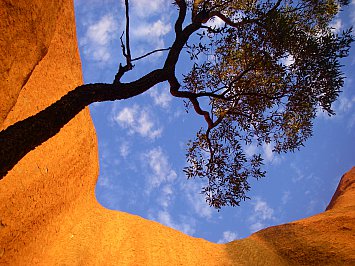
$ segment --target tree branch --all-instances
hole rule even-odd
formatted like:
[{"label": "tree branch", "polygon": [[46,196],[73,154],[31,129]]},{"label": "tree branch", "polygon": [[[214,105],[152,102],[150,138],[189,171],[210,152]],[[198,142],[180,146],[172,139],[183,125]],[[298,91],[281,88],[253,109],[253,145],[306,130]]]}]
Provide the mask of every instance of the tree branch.
[{"label": "tree branch", "polygon": [[265,93],[257,92],[245,92],[241,93],[235,93],[235,94],[231,96],[226,98],[226,100],[232,100],[234,98],[242,96],[251,96],[258,97],[258,96],[267,98],[271,100],[275,100],[280,99],[283,97],[285,97],[286,94],[283,94],[275,96],[271,96]]},{"label": "tree branch", "polygon": [[176,21],[175,26],[175,30],[176,36],[180,35],[182,31],[182,26],[186,16],[187,7],[186,2],[185,0],[175,0],[175,1],[179,8],[179,13],[178,18]]},{"label": "tree branch", "polygon": [[179,91],[180,85],[175,75],[173,75],[169,77],[168,81],[170,85],[170,93],[175,97],[184,98],[188,98],[191,102],[193,106],[196,113],[203,116],[206,121],[208,125],[208,127],[212,127],[213,123],[213,122],[208,111],[206,111],[201,108],[199,103],[195,94],[187,92],[183,92]]},{"label": "tree branch", "polygon": [[231,91],[233,85],[237,82],[246,74],[250,71],[253,70],[254,65],[252,64],[250,67],[240,72],[228,85],[228,89],[223,92],[222,95],[224,96],[230,91]]},{"label": "tree branch", "polygon": [[139,60],[148,56],[154,53],[158,52],[167,51],[171,49],[171,47],[169,47],[167,48],[157,49],[147,53],[147,54],[141,56],[133,59],[130,61],[133,62]]},{"label": "tree branch", "polygon": [[118,71],[116,75],[115,76],[113,83],[115,84],[119,84],[122,77],[126,72],[130,71],[133,67],[132,63],[130,47],[129,32],[129,5],[128,0],[125,0],[125,6],[126,26],[125,36],[126,38],[126,47],[123,41],[123,32],[120,38],[122,51],[123,55],[126,59],[126,65],[124,66],[120,63]]},{"label": "tree branch", "polygon": [[129,35],[129,5],[128,0],[125,0],[125,6],[126,24],[126,44],[127,48],[126,63],[129,68],[132,69],[131,58],[130,44]]},{"label": "tree branch", "polygon": [[94,102],[111,101],[131,98],[140,94],[159,83],[167,80],[167,73],[162,69],[158,69],[151,72],[137,80],[129,83],[107,84],[103,83],[91,84],[87,84],[79,86],[65,95],[59,100],[38,113],[21,121],[17,122],[0,132],[0,181],[17,163],[20,160],[29,152],[58,133],[62,127],[66,124],[88,105]]},{"label": "tree branch", "polygon": [[213,17],[217,17],[224,21],[226,24],[230,26],[235,28],[240,27],[248,23],[258,22],[258,19],[242,19],[241,21],[235,22],[230,19],[218,11],[213,11],[209,13],[209,19]]}]

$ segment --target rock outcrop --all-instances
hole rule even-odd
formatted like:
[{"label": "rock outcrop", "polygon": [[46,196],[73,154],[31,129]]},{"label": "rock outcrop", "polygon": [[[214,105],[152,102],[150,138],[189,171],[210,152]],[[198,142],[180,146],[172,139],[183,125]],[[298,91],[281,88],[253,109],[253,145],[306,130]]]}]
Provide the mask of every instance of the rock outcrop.
[{"label": "rock outcrop", "polygon": [[[343,177],[331,202],[324,213],[291,223],[268,228],[260,231],[247,238],[226,244],[215,244],[202,239],[194,238],[160,224],[126,213],[108,210],[100,206],[96,201],[94,192],[98,174],[98,162],[96,137],[88,109],[80,113],[55,136],[26,155],[0,182],[0,264],[9,265],[296,265],[355,265],[355,167]],[[70,90],[82,83],[81,66],[76,40],[73,4],[71,0],[48,1],[2,0],[0,4],[1,23],[0,52],[1,61],[0,72],[0,130],[45,108]]]}]

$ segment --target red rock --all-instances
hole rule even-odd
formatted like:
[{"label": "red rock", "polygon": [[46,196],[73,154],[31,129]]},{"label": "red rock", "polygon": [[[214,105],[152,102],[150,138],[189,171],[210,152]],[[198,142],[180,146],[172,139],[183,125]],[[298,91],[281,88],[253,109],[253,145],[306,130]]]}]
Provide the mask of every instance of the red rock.
[{"label": "red rock", "polygon": [[[327,211],[318,215],[287,224],[271,227],[260,231],[247,238],[226,244],[215,244],[202,239],[194,238],[155,222],[122,212],[107,210],[97,203],[94,192],[98,174],[98,162],[96,134],[87,108],[69,122],[58,134],[29,153],[0,182],[0,264],[9,265],[298,265],[355,265],[355,187],[355,167],[343,177]],[[0,65],[1,92],[0,97],[0,128],[4,128],[45,108],[70,90],[82,83],[81,66],[76,40],[73,4],[71,0],[59,1],[48,1],[2,0],[0,4],[1,25],[0,52],[1,59],[4,64]]]}]

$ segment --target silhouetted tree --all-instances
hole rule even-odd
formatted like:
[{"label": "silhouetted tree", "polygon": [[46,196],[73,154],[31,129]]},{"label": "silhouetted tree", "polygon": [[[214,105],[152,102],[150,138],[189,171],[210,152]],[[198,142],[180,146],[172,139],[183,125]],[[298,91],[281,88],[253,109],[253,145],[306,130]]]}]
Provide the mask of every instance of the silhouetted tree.
[{"label": "silhouetted tree", "polygon": [[[350,28],[341,34],[335,33],[329,24],[348,0],[263,0],[214,0],[175,0],[173,4],[177,7],[178,15],[175,25],[175,38],[170,48],[155,50],[138,58],[132,58],[130,49],[128,0],[125,0],[126,12],[125,40],[121,37],[122,50],[126,60],[125,64],[120,66],[112,84],[97,83],[81,85],[41,112],[15,124],[0,132],[1,178],[28,152],[57,133],[69,121],[86,106],[94,102],[128,99],[144,92],[161,82],[168,82],[172,96],[186,99],[186,104],[205,119],[207,127],[198,131],[196,138],[188,144],[187,157],[189,164],[184,170],[188,178],[199,177],[208,179],[207,185],[202,190],[209,204],[218,209],[226,205],[236,206],[245,199],[249,186],[248,179],[252,177],[259,178],[264,176],[261,155],[245,156],[244,146],[253,143],[257,145],[271,144],[275,153],[297,150],[312,133],[312,121],[315,117],[317,109],[321,108],[332,115],[331,105],[337,98],[344,79],[340,67],[339,59],[348,55],[349,48],[353,39]],[[133,62],[156,52],[168,50],[163,66],[134,81],[127,83],[120,82],[123,75],[134,68]],[[178,79],[175,70],[182,52],[188,52],[192,61],[189,73]],[[223,22],[221,26],[211,26],[216,18]],[[201,105],[201,101],[208,104],[208,110]]]}]

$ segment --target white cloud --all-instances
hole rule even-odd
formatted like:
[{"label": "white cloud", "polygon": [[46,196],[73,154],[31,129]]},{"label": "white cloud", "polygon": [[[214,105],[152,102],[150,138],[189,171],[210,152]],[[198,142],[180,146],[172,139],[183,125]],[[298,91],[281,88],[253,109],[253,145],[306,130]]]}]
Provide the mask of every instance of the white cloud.
[{"label": "white cloud", "polygon": [[333,105],[332,107],[336,115],[330,116],[329,116],[327,112],[323,110],[320,106],[318,106],[317,111],[317,117],[319,117],[325,119],[338,119],[342,118],[349,113],[350,113],[353,108],[355,104],[355,96],[346,96],[345,93],[342,93],[337,100]]},{"label": "white cloud", "polygon": [[273,217],[274,210],[268,206],[267,202],[263,201],[259,198],[256,198],[257,201],[254,206],[254,211],[257,216],[261,219],[263,220],[272,219]]},{"label": "white cloud", "polygon": [[287,204],[291,197],[291,192],[289,191],[284,191],[282,197],[281,201],[283,205]]},{"label": "white cloud", "polygon": [[170,24],[165,23],[160,19],[150,24],[144,24],[137,27],[136,27],[132,33],[135,37],[142,38],[158,38],[163,36],[170,32],[171,28]]},{"label": "white cloud", "polygon": [[326,120],[331,119],[333,119],[337,116],[329,116],[329,115],[326,111],[325,112],[319,104],[316,109],[316,114],[317,118],[328,119]]},{"label": "white cloud", "polygon": [[351,97],[352,98],[346,97],[343,93],[341,97],[339,97],[338,104],[336,107],[336,113],[341,114],[347,113],[353,106],[355,102],[355,96]]},{"label": "white cloud", "polygon": [[131,0],[130,3],[134,15],[139,17],[142,18],[146,18],[163,11],[169,7],[169,5],[171,5],[170,1],[162,0],[153,0],[155,1],[149,0]]},{"label": "white cloud", "polygon": [[277,164],[281,162],[282,158],[280,156],[276,156],[274,152],[273,153],[274,145],[273,143],[263,143],[262,147],[263,151],[263,154],[264,162],[267,163]]},{"label": "white cloud", "polygon": [[258,152],[258,148],[256,144],[249,144],[251,145],[247,145],[244,149],[244,153],[245,151],[246,156],[251,157]]},{"label": "white cloud", "polygon": [[304,179],[305,177],[304,173],[301,170],[296,164],[292,163],[291,162],[291,167],[295,172],[295,176],[292,177],[292,182],[294,182],[295,183],[300,181]]},{"label": "white cloud", "polygon": [[[130,6],[130,21],[131,45],[132,49],[131,50],[133,58],[143,55],[155,49],[166,48],[164,40],[166,35],[170,32],[172,28],[170,23],[172,11],[175,15],[177,10],[173,8],[170,1],[162,0],[132,0],[129,2]],[[163,54],[160,51],[159,53],[155,53],[144,59],[155,60]],[[121,0],[121,7],[124,11],[124,1]]]},{"label": "white cloud", "polygon": [[163,108],[168,108],[170,103],[172,99],[172,97],[170,94],[168,89],[166,88],[158,90],[158,89],[156,86],[148,91],[148,94],[153,98],[155,105],[159,106]]},{"label": "white cloud", "polygon": [[105,63],[109,61],[111,57],[110,48],[110,43],[118,38],[118,23],[112,14],[106,14],[97,21],[89,25],[84,35],[80,40],[80,44],[83,48],[83,53],[86,58],[93,60],[98,62]]},{"label": "white cloud", "polygon": [[288,54],[288,55],[280,60],[283,65],[288,67],[294,63],[295,61],[294,57],[290,54]]},{"label": "white cloud", "polygon": [[89,39],[89,40],[94,42],[99,45],[107,45],[111,38],[112,33],[114,33],[117,27],[117,22],[114,20],[112,15],[105,15],[96,23],[89,26],[87,30],[86,35]]},{"label": "white cloud", "polygon": [[152,173],[148,176],[148,183],[149,189],[156,188],[160,186],[164,183],[172,183],[176,179],[177,175],[175,171],[171,167],[168,161],[167,155],[164,153],[160,147],[151,150],[147,152],[144,156],[144,160],[147,162],[150,169]]},{"label": "white cloud", "polygon": [[113,116],[113,120],[118,123],[121,127],[129,129],[130,134],[136,133],[144,137],[149,137],[150,139],[154,139],[160,136],[162,132],[162,128],[157,127],[157,122],[154,121],[149,110],[142,108],[136,104],[131,107],[126,107]]},{"label": "white cloud", "polygon": [[333,32],[335,33],[339,33],[341,30],[343,26],[342,20],[339,18],[334,19],[331,23],[330,26],[331,27]]},{"label": "white cloud", "polygon": [[264,224],[260,222],[256,222],[254,223],[250,226],[250,230],[252,233],[255,232],[260,231],[260,230],[265,228],[265,224]]},{"label": "white cloud", "polygon": [[157,215],[157,221],[165,225],[180,231],[184,232],[185,234],[192,235],[194,234],[195,230],[191,224],[191,222],[189,223],[181,222],[183,223],[178,224],[173,221],[171,216],[169,212],[167,211],[159,211]]},{"label": "white cloud", "polygon": [[251,203],[254,205],[253,209],[253,213],[249,218],[249,219],[252,223],[250,226],[250,231],[253,232],[257,231],[265,227],[265,222],[275,219],[274,214],[274,210],[268,205],[266,201],[261,200],[260,196],[255,198],[256,202]]},{"label": "white cloud", "polygon": [[124,142],[120,145],[119,149],[120,155],[124,158],[126,158],[130,152],[130,148],[128,142]]},{"label": "white cloud", "polygon": [[114,189],[114,186],[109,177],[107,176],[100,175],[100,178],[98,180],[98,185],[104,188],[112,190]]},{"label": "white cloud", "polygon": [[153,189],[156,190],[153,192],[157,193],[156,198],[156,202],[165,210],[169,207],[174,198],[174,192],[173,185],[177,177],[175,170],[170,165],[168,156],[163,151],[161,147],[157,147],[148,151],[142,155],[141,159],[143,167],[143,171],[146,176],[146,182],[145,193],[149,196]]},{"label": "white cloud", "polygon": [[264,157],[266,162],[270,162],[273,161],[274,157],[272,150],[272,144],[270,143],[264,143],[263,145]]},{"label": "white cloud", "polygon": [[197,180],[190,180],[184,184],[183,189],[191,206],[192,206],[197,215],[203,218],[207,218],[208,219],[212,217],[212,208],[206,203],[205,199],[205,195],[201,194],[200,191],[201,193],[202,182],[197,182]]},{"label": "white cloud", "polygon": [[156,137],[161,135],[161,129],[153,130],[154,124],[151,119],[148,113],[143,111],[140,115],[138,121],[138,125],[139,125],[136,130],[137,130],[137,132],[143,136],[148,136],[151,138],[156,138]]},{"label": "white cloud", "polygon": [[219,28],[223,26],[224,25],[224,21],[218,17],[214,17],[214,18],[209,19],[207,23],[205,25],[212,28]]},{"label": "white cloud", "polygon": [[171,184],[167,184],[162,188],[161,193],[157,200],[159,205],[160,205],[165,209],[166,209],[170,206],[173,196],[173,190],[171,186]]},{"label": "white cloud", "polygon": [[286,53],[282,56],[283,57],[279,59],[278,63],[283,65],[284,66],[288,67],[292,65],[295,61],[295,59],[293,55],[287,52],[288,53]]},{"label": "white cloud", "polygon": [[138,106],[135,106],[131,107],[126,107],[121,111],[117,114],[116,118],[115,118],[117,122],[125,124],[129,124],[130,125],[134,123],[135,123],[135,118],[137,114],[137,112]]},{"label": "white cloud", "polygon": [[238,234],[234,232],[230,231],[224,231],[223,234],[222,238],[220,240],[219,239],[217,243],[225,243],[233,241],[237,239],[238,238]]},{"label": "white cloud", "polygon": [[162,18],[159,19],[153,22],[149,21],[140,21],[142,22],[136,24],[136,26],[132,28],[131,33],[132,31],[132,36],[144,43],[148,44],[154,47],[153,48],[153,49],[164,48],[165,44],[164,43],[164,38],[171,30],[171,25],[167,21]]}]

